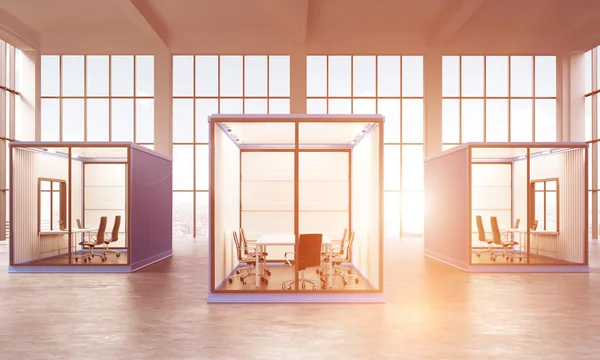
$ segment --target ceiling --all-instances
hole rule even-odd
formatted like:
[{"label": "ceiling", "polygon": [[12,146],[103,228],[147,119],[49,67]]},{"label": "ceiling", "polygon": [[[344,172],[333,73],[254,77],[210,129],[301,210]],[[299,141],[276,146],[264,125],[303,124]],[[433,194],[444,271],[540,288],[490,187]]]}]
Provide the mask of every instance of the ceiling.
[{"label": "ceiling", "polygon": [[[291,122],[230,122],[224,124],[231,130],[230,133],[243,145],[295,145],[295,123]],[[304,145],[346,145],[350,146],[356,138],[362,134],[365,129],[369,126],[370,122],[329,122],[299,123],[299,144]]]},{"label": "ceiling", "polygon": [[72,0],[0,0],[1,35],[34,46],[39,46],[44,54],[151,53],[165,49],[176,54],[287,54],[295,52],[311,54],[422,54],[432,49],[448,54],[556,54],[589,49],[600,44],[600,0],[311,0],[274,1],[270,0]]}]

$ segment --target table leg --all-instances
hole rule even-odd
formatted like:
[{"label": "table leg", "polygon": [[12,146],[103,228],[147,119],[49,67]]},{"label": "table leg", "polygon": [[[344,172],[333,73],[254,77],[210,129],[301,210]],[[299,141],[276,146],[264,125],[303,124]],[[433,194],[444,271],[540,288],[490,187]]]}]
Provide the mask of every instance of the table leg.
[{"label": "table leg", "polygon": [[255,287],[259,289],[260,266],[259,268],[259,254],[263,252],[262,249],[262,245],[257,245],[256,247],[255,262],[256,260],[255,271]]},{"label": "table leg", "polygon": [[332,289],[333,283],[333,244],[330,244],[329,247],[329,288]]}]

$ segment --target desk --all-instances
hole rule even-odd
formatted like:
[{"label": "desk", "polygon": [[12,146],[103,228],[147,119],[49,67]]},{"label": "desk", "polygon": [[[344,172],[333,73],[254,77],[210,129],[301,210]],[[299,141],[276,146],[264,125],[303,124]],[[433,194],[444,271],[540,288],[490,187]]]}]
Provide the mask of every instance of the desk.
[{"label": "desk", "polygon": [[[58,239],[59,243],[58,250],[58,254],[60,254],[60,236],[69,234],[69,230],[62,230],[58,229],[56,230],[47,230],[39,232],[40,239],[49,239],[54,238]],[[71,234],[82,234],[96,232],[98,231],[98,228],[71,228]],[[42,257],[42,252],[39,253],[39,259],[43,258]],[[73,246],[72,244],[70,251],[73,251]]]},{"label": "desk", "polygon": [[[558,232],[550,230],[529,230],[530,235],[536,237],[536,256],[539,256],[539,235],[547,235],[556,236],[555,253],[555,259],[558,259]],[[517,228],[510,228],[508,229],[502,229],[501,232],[512,233],[519,233],[519,251],[521,252],[523,234],[527,234],[527,229]]]},{"label": "desk", "polygon": [[[295,240],[296,238],[294,234],[266,234],[260,236],[256,243],[256,249],[257,253],[266,252],[266,245],[283,246],[295,245]],[[322,236],[322,245],[328,247],[330,259],[333,259],[333,247],[334,243],[324,234]],[[332,289],[333,279],[333,261],[329,261],[329,288]],[[258,256],[256,256],[256,263],[257,273],[255,286],[259,288],[259,278],[258,273],[259,265]]]}]

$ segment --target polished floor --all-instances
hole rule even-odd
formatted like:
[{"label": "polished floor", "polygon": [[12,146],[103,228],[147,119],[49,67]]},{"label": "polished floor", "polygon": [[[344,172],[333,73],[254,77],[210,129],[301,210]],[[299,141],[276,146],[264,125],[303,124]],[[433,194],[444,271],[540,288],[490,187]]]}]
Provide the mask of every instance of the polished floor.
[{"label": "polished floor", "polygon": [[[495,251],[497,256],[494,261],[491,257],[489,252],[484,252],[479,256],[477,256],[475,250],[472,254],[472,264],[496,264],[521,265],[527,262],[527,253],[524,252],[520,253],[517,251],[509,253],[515,257],[513,261],[508,260],[502,256],[504,251],[500,249]],[[531,253],[529,260],[529,264],[536,265],[566,265],[573,264],[575,263],[550,257],[542,256]],[[519,255],[523,257],[521,260],[518,259]]]},{"label": "polished floor", "polygon": [[[102,261],[100,257],[92,257],[92,259],[84,262],[83,259],[73,260],[71,265],[77,266],[78,265],[91,265],[89,264],[97,265],[127,265],[127,256],[128,256],[126,252],[122,252],[120,256],[117,257],[115,253],[108,253],[105,261]],[[69,254],[61,254],[61,255],[49,257],[38,260],[32,261],[27,263],[27,265],[37,265],[41,266],[48,265],[69,265]]]},{"label": "polished floor", "polygon": [[[0,359],[354,359],[562,359],[600,359],[600,245],[591,243],[592,274],[468,274],[422,256],[422,242],[417,239],[390,240],[386,241],[385,289],[387,304],[263,304],[247,305],[207,304],[207,241],[176,240],[174,257],[135,274],[9,274],[4,270],[0,271]],[[7,269],[7,245],[0,245],[0,269]]]}]

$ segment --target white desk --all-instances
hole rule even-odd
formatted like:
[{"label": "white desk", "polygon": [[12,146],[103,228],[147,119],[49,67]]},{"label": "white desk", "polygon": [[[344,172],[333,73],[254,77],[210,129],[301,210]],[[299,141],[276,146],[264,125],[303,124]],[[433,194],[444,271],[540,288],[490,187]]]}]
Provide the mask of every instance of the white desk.
[{"label": "white desk", "polygon": [[[257,253],[266,252],[266,245],[281,246],[286,246],[295,245],[295,234],[266,234],[260,236],[256,243],[256,249]],[[327,247],[329,252],[330,260],[333,258],[333,243],[324,233],[322,236],[322,245]],[[333,261],[329,261],[329,288],[332,289],[333,279]],[[256,263],[257,273],[255,285],[258,289],[259,285],[259,278],[258,273],[259,265],[258,256],[256,256]]]},{"label": "white desk", "polygon": [[[530,235],[535,236],[537,241],[536,244],[536,255],[539,256],[539,238],[536,238],[540,235],[555,235],[558,240],[558,232],[557,231],[549,230],[529,230]],[[524,234],[527,234],[527,229],[519,228],[511,228],[507,229],[502,229],[501,232],[512,233],[519,233],[519,250],[521,253],[522,239]],[[556,257],[554,258],[558,259],[558,242],[556,239],[555,251]]]},{"label": "white desk", "polygon": [[[57,249],[58,254],[60,255],[60,236],[69,234],[69,230],[63,230],[57,229],[55,230],[47,230],[39,232],[40,239],[44,239],[45,242],[47,238],[48,239],[56,239],[58,244]],[[98,228],[71,228],[71,234],[82,234],[96,232],[98,231]],[[77,244],[72,244],[69,252],[73,252],[73,247]],[[41,249],[38,258],[42,259],[42,251]]]}]

